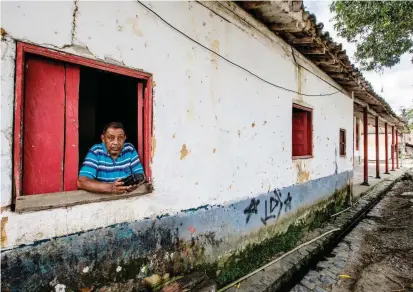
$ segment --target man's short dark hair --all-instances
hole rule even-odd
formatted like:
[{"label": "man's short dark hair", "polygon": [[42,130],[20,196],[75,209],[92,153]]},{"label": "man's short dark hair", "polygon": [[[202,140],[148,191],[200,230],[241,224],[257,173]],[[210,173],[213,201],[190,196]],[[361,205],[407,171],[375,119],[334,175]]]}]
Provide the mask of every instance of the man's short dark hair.
[{"label": "man's short dark hair", "polygon": [[104,135],[109,128],[117,129],[121,129],[126,133],[125,129],[122,123],[118,122],[109,122],[111,123],[107,123],[104,127],[102,132]]}]

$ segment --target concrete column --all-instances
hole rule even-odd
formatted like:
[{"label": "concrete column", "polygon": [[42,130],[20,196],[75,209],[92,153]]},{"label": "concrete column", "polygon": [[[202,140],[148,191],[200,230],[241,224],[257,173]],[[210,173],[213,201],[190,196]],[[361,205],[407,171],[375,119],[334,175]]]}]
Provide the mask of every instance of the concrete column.
[{"label": "concrete column", "polygon": [[379,152],[379,118],[377,115],[375,118],[375,140],[376,148],[375,146],[376,152],[376,178],[379,178],[380,180],[380,169]]},{"label": "concrete column", "polygon": [[362,184],[363,185],[369,186],[368,179],[368,108],[366,107],[364,107],[363,112],[363,128],[364,134],[363,132],[364,144],[364,180]]},{"label": "concrete column", "polygon": [[396,153],[396,168],[399,169],[399,151],[398,136],[399,132],[398,134],[398,130],[396,130],[396,145],[395,149]]},{"label": "concrete column", "polygon": [[395,151],[394,134],[394,126],[392,126],[392,132],[391,149],[391,153],[392,165],[392,169],[390,170],[395,171],[394,155]]},{"label": "concrete column", "polygon": [[386,121],[385,126],[385,174],[389,174],[388,156],[388,125]]}]

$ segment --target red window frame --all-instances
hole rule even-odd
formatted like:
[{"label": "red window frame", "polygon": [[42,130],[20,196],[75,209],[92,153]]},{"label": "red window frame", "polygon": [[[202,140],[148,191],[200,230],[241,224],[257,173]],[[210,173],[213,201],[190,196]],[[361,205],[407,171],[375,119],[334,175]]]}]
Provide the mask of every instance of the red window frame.
[{"label": "red window frame", "polygon": [[[17,42],[16,64],[14,124],[13,167],[13,187],[15,198],[22,196],[23,162],[23,119],[24,91],[25,65],[26,55],[28,54],[41,56],[71,64],[80,65],[132,77],[143,80],[143,83],[138,83],[138,89],[144,89],[139,91],[138,98],[138,104],[144,107],[138,108],[138,115],[137,119],[138,125],[138,150],[144,170],[149,182],[153,180],[150,166],[152,146],[152,99],[153,101],[152,86],[153,78],[151,74],[94,60],[29,44],[22,42]],[[73,127],[76,131],[78,127]]]},{"label": "red window frame", "polygon": [[[294,115],[294,109],[298,109],[307,113],[307,140],[308,146],[307,144],[308,153],[307,155],[303,155],[297,156],[292,154],[292,159],[294,159],[313,158],[313,109],[297,104],[293,103],[292,110],[292,115]],[[294,143],[293,139],[294,139],[292,136],[292,144]]]},{"label": "red window frame", "polygon": [[339,134],[339,146],[340,156],[344,157],[345,155],[346,157],[346,130],[344,129],[340,129]]}]

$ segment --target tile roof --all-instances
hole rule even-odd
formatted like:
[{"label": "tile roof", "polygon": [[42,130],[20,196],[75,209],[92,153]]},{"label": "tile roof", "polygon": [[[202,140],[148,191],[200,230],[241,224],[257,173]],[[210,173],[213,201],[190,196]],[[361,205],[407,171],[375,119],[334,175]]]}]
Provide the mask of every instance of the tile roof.
[{"label": "tile roof", "polygon": [[369,105],[371,109],[390,122],[395,124],[401,129],[407,129],[404,121],[396,115],[388,103],[378,94],[374,90],[371,84],[365,79],[360,71],[351,62],[341,44],[337,43],[330,37],[328,32],[323,32],[324,23],[317,23],[316,16],[304,10],[302,1],[282,0],[284,1],[234,1],[237,5],[265,25],[273,32],[315,64],[348,92],[354,92],[355,98]]}]

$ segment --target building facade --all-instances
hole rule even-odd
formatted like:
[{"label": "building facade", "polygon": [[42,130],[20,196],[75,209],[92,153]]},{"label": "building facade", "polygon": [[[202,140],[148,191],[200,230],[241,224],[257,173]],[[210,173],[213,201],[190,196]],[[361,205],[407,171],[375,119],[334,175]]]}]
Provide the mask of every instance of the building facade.
[{"label": "building facade", "polygon": [[[164,278],[198,269],[212,271],[223,285],[246,271],[234,272],[234,255],[248,248],[282,241],[299,226],[308,226],[315,217],[342,208],[352,195],[354,97],[326,72],[250,14],[247,9],[230,2],[76,2],[2,2],[1,125],[2,283],[11,291],[32,291],[63,288],[68,291],[103,287],[111,283],[133,283],[134,287],[140,287],[142,279],[154,274]],[[149,182],[133,194],[122,196],[95,195],[75,190],[78,168],[88,148],[98,140],[101,127],[107,120],[120,120],[125,124],[129,140],[138,150]],[[279,9],[290,9],[291,18],[303,11],[287,2]],[[291,247],[297,242],[295,238],[288,241]]]}]

